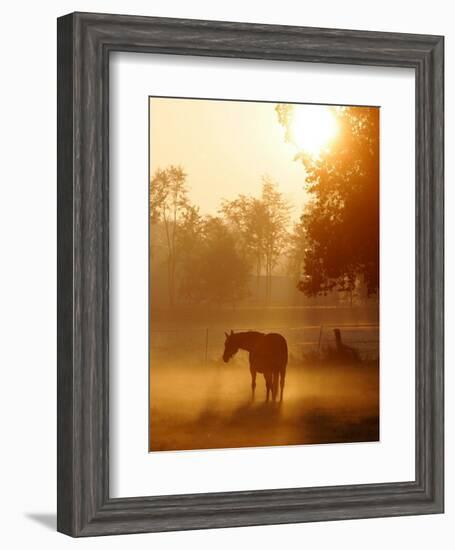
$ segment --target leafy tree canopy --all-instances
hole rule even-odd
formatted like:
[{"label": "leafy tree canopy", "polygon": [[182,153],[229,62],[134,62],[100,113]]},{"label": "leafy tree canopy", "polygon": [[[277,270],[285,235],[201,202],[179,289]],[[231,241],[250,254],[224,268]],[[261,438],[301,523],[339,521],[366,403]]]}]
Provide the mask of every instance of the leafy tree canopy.
[{"label": "leafy tree canopy", "polygon": [[196,247],[192,246],[192,253],[185,256],[185,260],[183,264],[183,272],[181,294],[192,301],[196,302],[220,305],[228,303],[234,303],[247,295],[248,291],[249,265],[236,246],[235,238],[221,218],[209,216],[200,221]]},{"label": "leafy tree canopy", "polygon": [[[306,187],[312,197],[305,209],[295,233],[300,240],[297,250],[303,256],[304,274],[298,285],[299,289],[309,296],[324,294],[332,290],[352,290],[359,279],[363,280],[369,294],[377,292],[379,281],[379,109],[362,107],[333,107],[339,130],[336,138],[315,157],[301,151],[295,157],[304,165],[306,176]],[[278,105],[276,109],[279,122],[286,128],[286,139],[291,140],[290,129],[294,106],[290,105]]]}]

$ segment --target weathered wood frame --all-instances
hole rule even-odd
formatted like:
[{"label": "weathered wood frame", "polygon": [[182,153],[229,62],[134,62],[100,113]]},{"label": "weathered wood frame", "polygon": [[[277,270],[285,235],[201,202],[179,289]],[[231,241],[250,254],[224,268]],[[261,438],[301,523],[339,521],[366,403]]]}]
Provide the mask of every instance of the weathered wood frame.
[{"label": "weathered wood frame", "polygon": [[[433,513],[443,512],[443,308],[443,37],[434,36],[340,30],[96,14],[73,13],[58,19],[58,530],[69,535],[78,536],[208,528]],[[415,69],[416,95],[416,454],[415,459],[416,481],[362,485],[129,498],[109,498],[109,329],[109,146],[109,52],[126,51],[273,60],[409,67]]]}]

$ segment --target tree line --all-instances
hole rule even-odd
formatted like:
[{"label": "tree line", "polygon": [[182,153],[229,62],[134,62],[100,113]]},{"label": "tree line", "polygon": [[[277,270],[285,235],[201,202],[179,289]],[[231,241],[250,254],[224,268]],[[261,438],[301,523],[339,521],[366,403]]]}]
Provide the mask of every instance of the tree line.
[{"label": "tree line", "polygon": [[[291,206],[281,191],[277,182],[267,176],[263,176],[260,196],[241,194],[233,200],[222,200],[216,216],[202,216],[198,206],[190,202],[187,175],[181,166],[173,165],[154,171],[150,184],[151,261],[161,263],[166,270],[169,306],[173,306],[180,300],[196,303],[224,304],[237,302],[247,297],[252,278],[259,284],[264,279],[264,302],[271,303],[273,275],[278,265],[284,265],[296,281],[296,288],[308,296],[322,295],[333,291],[350,292],[362,281],[369,294],[377,293],[379,282],[379,109],[347,107],[335,109],[340,130],[336,140],[316,158],[299,151],[295,160],[302,163],[305,169],[305,177],[302,182],[310,197],[297,223],[291,224]],[[286,130],[286,139],[291,139],[290,128],[293,105],[281,104],[276,107],[278,121]]]},{"label": "tree line", "polygon": [[273,270],[284,253],[289,235],[290,212],[291,206],[279,190],[278,184],[268,177],[263,177],[260,197],[241,194],[233,200],[222,200],[217,216],[201,215],[199,208],[190,201],[186,174],[181,166],[169,166],[154,173],[151,181],[150,192],[151,252],[153,262],[157,255],[166,262],[169,303],[171,307],[180,299],[196,303],[213,303],[218,304],[235,303],[247,297],[253,273],[258,285],[261,277],[265,278],[265,303],[271,300]]}]

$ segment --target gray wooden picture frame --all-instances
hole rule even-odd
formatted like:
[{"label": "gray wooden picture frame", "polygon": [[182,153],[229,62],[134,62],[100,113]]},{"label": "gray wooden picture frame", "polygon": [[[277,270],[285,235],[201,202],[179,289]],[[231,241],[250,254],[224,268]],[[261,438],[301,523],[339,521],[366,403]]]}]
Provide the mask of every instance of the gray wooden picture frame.
[{"label": "gray wooden picture frame", "polygon": [[[443,241],[443,37],[435,36],[297,27],[82,13],[74,13],[58,19],[58,530],[72,536],[83,536],[225,527],[437,513],[443,512],[443,348],[444,344]],[[109,493],[109,166],[109,53],[115,51],[126,51],[235,58],[347,64],[413,68],[416,75],[416,292],[415,481],[360,485],[163,496],[146,496],[138,498],[110,498]]]}]

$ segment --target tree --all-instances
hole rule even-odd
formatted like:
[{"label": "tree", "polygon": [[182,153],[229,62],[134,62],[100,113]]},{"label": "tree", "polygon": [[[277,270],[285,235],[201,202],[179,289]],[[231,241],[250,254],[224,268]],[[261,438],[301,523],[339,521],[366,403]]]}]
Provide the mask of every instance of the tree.
[{"label": "tree", "polygon": [[288,236],[287,229],[290,217],[290,206],[278,189],[278,185],[271,178],[264,176],[262,180],[262,192],[259,198],[242,195],[232,201],[223,201],[221,211],[237,234],[245,255],[255,267],[256,275],[258,284],[261,275],[264,271],[266,284],[265,294],[266,302],[270,302],[271,296],[273,271],[284,248]]},{"label": "tree", "polygon": [[266,300],[268,304],[271,299],[273,270],[288,241],[288,233],[287,228],[290,218],[290,206],[283,196],[278,190],[277,184],[269,178],[264,176],[261,199],[264,211],[264,253],[266,281]]},{"label": "tree", "polygon": [[187,195],[186,175],[181,167],[172,165],[165,169],[158,169],[154,174],[151,181],[150,192],[150,220],[151,224],[161,223],[164,227],[165,241],[165,245],[167,252],[167,276],[168,282],[169,304],[173,308],[175,302],[176,274],[178,255],[178,245],[179,239],[178,235],[188,210],[190,208]]},{"label": "tree", "polygon": [[235,238],[221,218],[209,216],[202,221],[201,230],[198,236],[198,245],[192,254],[188,255],[184,264],[183,284],[181,289],[182,295],[194,302],[205,303],[220,305],[228,303],[232,304],[246,296],[248,291],[249,265],[236,246]]},{"label": "tree", "polygon": [[199,208],[192,205],[188,205],[182,214],[182,218],[177,236],[177,247],[180,265],[179,276],[179,295],[193,300],[194,296],[193,288],[195,284],[195,278],[194,271],[200,250],[202,246],[204,226],[204,220],[199,213]]},{"label": "tree", "polygon": [[244,195],[239,195],[239,197],[231,201],[223,201],[221,211],[230,226],[231,231],[236,237],[240,248],[244,256],[255,269],[257,284],[259,284],[264,254],[264,221],[265,217],[264,206],[260,199],[255,198]]},{"label": "tree", "polygon": [[[302,240],[304,275],[297,287],[308,296],[323,294],[335,289],[352,293],[359,279],[363,279],[367,287],[368,295],[377,292],[379,283],[379,112],[378,108],[354,107],[334,108],[339,127],[338,138],[318,156],[311,156],[302,151],[295,157],[304,164],[306,175],[306,186],[311,195],[311,199],[302,216],[299,231]],[[278,120],[286,129],[289,140],[293,105],[277,105]]]},{"label": "tree", "polygon": [[305,229],[301,220],[293,225],[293,229],[289,236],[289,244],[287,252],[288,258],[288,264],[289,274],[298,282],[304,275],[304,271],[306,248],[306,242]]}]

